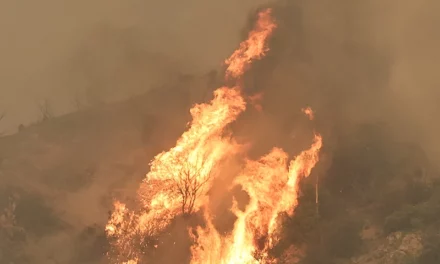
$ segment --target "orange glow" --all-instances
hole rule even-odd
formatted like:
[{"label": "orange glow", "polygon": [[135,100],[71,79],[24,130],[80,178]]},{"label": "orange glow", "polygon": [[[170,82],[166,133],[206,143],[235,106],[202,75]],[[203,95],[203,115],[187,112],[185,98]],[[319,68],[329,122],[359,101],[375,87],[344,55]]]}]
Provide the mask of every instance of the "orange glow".
[{"label": "orange glow", "polygon": [[307,115],[310,120],[313,120],[314,118],[314,114],[313,110],[309,107],[305,108],[304,109],[303,107],[302,112]]},{"label": "orange glow", "polygon": [[[235,205],[231,210],[237,217],[232,233],[224,237],[220,236],[211,223],[204,228],[198,228],[196,242],[192,249],[193,258],[191,264],[215,263],[224,264],[237,264],[276,263],[276,260],[270,258],[268,252],[279,240],[280,224],[277,217],[283,213],[292,214],[297,204],[298,190],[298,184],[301,177],[306,177],[310,175],[312,169],[318,161],[319,150],[322,146],[322,139],[320,135],[315,135],[314,142],[308,150],[302,152],[288,164],[288,155],[282,150],[276,147],[268,154],[257,161],[248,160],[243,171],[236,179],[235,183],[243,188],[250,197],[250,201],[245,210],[241,212]],[[207,216],[208,224],[211,218]],[[264,241],[263,245],[257,241]]]},{"label": "orange glow", "polygon": [[[194,106],[190,111],[193,118],[187,129],[177,141],[174,147],[157,155],[150,163],[150,170],[141,184],[138,191],[139,208],[131,210],[124,204],[118,201],[114,202],[114,210],[106,227],[106,232],[116,256],[111,259],[114,263],[135,264],[140,262],[145,254],[140,248],[150,238],[160,234],[177,215],[190,215],[203,209],[205,225],[197,227],[189,233],[195,242],[191,248],[191,264],[270,264],[278,262],[269,256],[269,252],[280,240],[281,214],[292,215],[298,202],[298,185],[301,178],[308,177],[319,159],[319,152],[322,146],[322,137],[316,133],[311,147],[290,160],[288,154],[279,148],[274,148],[266,155],[257,160],[246,160],[242,170],[234,179],[233,186],[240,186],[248,194],[250,199],[244,210],[240,210],[235,199],[231,211],[237,217],[232,231],[228,234],[220,234],[213,225],[214,216],[209,210],[209,191],[213,186],[214,179],[225,169],[224,161],[244,154],[245,148],[237,143],[227,133],[227,126],[236,120],[246,107],[245,101],[241,93],[240,80],[253,61],[262,58],[268,50],[266,41],[276,26],[271,19],[271,11],[268,9],[259,13],[255,27],[226,62],[228,66],[224,77],[237,81],[234,87],[224,87],[217,89],[211,102]],[[262,98],[261,94],[249,97],[250,102],[258,109],[262,110],[259,103]],[[309,107],[302,110],[312,121],[314,113]],[[157,243],[151,243],[152,248],[157,248]]]},{"label": "orange glow", "polygon": [[138,262],[138,260],[136,259],[132,260],[131,260],[121,263],[124,264],[137,264]]},{"label": "orange glow", "polygon": [[[170,150],[157,155],[150,164],[150,171],[142,183],[138,191],[138,195],[141,208],[135,211],[128,210],[126,205],[118,201],[114,203],[115,208],[106,227],[106,232],[111,242],[112,249],[117,255],[112,261],[118,263],[137,264],[144,254],[140,249],[140,244],[145,243],[145,239],[156,235],[163,231],[176,216],[182,214],[190,214],[197,211],[208,203],[207,193],[211,187],[214,178],[218,175],[223,160],[232,157],[243,149],[231,137],[225,136],[225,128],[232,122],[245,110],[245,102],[240,92],[241,88],[237,85],[231,88],[225,86],[214,91],[214,98],[210,103],[195,105],[190,111],[193,119],[187,130]],[[267,50],[265,43],[275,26],[270,17],[270,9],[260,13],[254,30],[249,34],[249,38],[240,44],[239,48],[227,61],[226,77],[233,77],[238,80],[253,60],[261,58]]]},{"label": "orange glow", "polygon": [[261,103],[260,103],[263,98],[263,93],[258,93],[254,95],[248,97],[249,99],[250,104],[254,107],[257,111],[262,112],[263,110]]},{"label": "orange glow", "polygon": [[235,79],[241,77],[250,65],[254,59],[259,59],[266,54],[269,49],[266,44],[266,40],[272,33],[272,31],[276,28],[276,24],[273,21],[271,15],[271,9],[266,9],[268,10],[263,11],[258,14],[258,19],[254,29],[248,34],[248,39],[242,42],[239,47],[225,62],[227,66],[226,73],[226,77]]},{"label": "orange glow", "polygon": [[[152,162],[150,171],[141,185],[138,192],[142,210],[136,214],[126,209],[125,205],[119,202],[115,202],[115,209],[106,228],[108,236],[116,238],[114,245],[122,254],[132,258],[140,257],[134,249],[133,241],[137,241],[139,237],[150,237],[156,235],[166,227],[174,217],[180,214],[189,214],[198,210],[204,203],[204,198],[211,185],[212,181],[217,173],[217,167],[225,157],[239,151],[241,147],[233,141],[222,136],[225,126],[234,120],[245,108],[245,104],[237,89],[220,88],[215,93],[215,97],[210,104],[196,105],[191,111],[193,120],[188,131],[186,131],[178,141],[175,147],[156,156]],[[184,205],[181,199],[186,199]]]}]

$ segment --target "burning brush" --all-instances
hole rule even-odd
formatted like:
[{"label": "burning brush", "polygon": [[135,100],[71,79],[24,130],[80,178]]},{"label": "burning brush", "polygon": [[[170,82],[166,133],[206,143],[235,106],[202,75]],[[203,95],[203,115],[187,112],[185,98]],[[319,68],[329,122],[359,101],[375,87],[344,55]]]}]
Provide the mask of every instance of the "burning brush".
[{"label": "burning brush", "polygon": [[[269,49],[266,42],[276,26],[271,16],[271,10],[267,9],[259,13],[256,25],[239,47],[226,61],[226,69],[225,78],[234,83],[233,87],[221,87],[214,92],[214,99],[209,103],[195,105],[190,111],[193,118],[188,130],[184,132],[173,148],[156,156],[150,164],[150,170],[137,192],[142,207],[136,211],[130,211],[121,202],[115,202],[115,208],[107,225],[106,230],[114,251],[118,253],[113,262],[131,264],[138,264],[144,253],[140,246],[148,239],[157,235],[166,228],[175,217],[181,215],[189,215],[204,209],[205,226],[189,230],[194,242],[191,248],[192,264],[225,263],[249,264],[258,263],[277,263],[269,255],[269,250],[273,248],[279,240],[280,220],[278,216],[283,213],[292,215],[297,202],[298,182],[301,177],[307,177],[317,162],[323,138],[317,133],[312,146],[290,161],[288,155],[282,149],[276,148],[258,160],[246,160],[242,172],[234,179],[233,186],[241,186],[251,199],[244,209],[240,210],[235,202],[231,210],[237,218],[232,231],[226,235],[220,234],[213,225],[213,217],[208,208],[208,192],[219,175],[225,160],[243,153],[245,148],[229,136],[225,137],[225,128],[231,123],[246,109],[246,102],[241,93],[240,80],[253,61],[262,58]],[[308,107],[304,112],[312,119],[314,113]]]}]

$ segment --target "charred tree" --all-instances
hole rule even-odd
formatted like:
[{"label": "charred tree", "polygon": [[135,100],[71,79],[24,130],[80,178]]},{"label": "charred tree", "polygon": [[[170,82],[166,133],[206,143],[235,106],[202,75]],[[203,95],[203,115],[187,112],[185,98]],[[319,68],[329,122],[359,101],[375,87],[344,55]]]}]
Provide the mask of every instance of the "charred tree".
[{"label": "charred tree", "polygon": [[188,162],[184,163],[174,178],[174,187],[179,194],[181,199],[181,213],[185,216],[189,215],[193,213],[196,202],[201,193],[201,191],[210,180],[212,172],[212,168],[209,168],[205,158],[203,158],[199,161],[197,159],[194,163]]}]

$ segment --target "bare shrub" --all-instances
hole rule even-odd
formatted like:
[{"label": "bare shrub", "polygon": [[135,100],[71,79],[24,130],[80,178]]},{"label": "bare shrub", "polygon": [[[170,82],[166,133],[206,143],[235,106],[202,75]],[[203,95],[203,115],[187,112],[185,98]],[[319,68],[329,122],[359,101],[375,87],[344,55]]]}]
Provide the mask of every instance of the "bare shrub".
[{"label": "bare shrub", "polygon": [[17,225],[15,215],[16,203],[15,199],[11,197],[8,204],[3,210],[0,216],[0,263],[22,263],[25,261],[26,257],[23,250],[26,237],[25,230]]},{"label": "bare shrub", "polygon": [[41,115],[41,121],[45,121],[50,119],[53,118],[53,113],[51,105],[47,98],[43,102],[38,104],[38,108]]}]

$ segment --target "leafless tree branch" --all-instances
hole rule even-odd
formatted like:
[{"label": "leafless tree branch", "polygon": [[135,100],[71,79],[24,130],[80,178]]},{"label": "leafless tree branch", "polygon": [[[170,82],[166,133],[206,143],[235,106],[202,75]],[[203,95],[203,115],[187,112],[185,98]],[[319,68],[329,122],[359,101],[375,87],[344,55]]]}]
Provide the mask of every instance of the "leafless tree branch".
[{"label": "leafless tree branch", "polygon": [[41,103],[38,105],[41,116],[41,120],[44,121],[51,119],[53,116],[53,114],[51,106],[48,100],[46,98],[43,103]]},{"label": "leafless tree branch", "polygon": [[[0,113],[0,121],[4,120],[2,119],[7,115],[5,114],[7,113],[4,112]],[[3,131],[0,131],[0,136],[3,135]]]},{"label": "leafless tree branch", "polygon": [[83,107],[84,105],[79,94],[77,92],[72,99],[71,101],[72,101],[73,106],[74,106],[76,111],[80,111]]},{"label": "leafless tree branch", "polygon": [[207,167],[207,156],[196,157],[198,158],[193,162],[185,161],[180,161],[178,166],[181,166],[177,172],[173,172],[170,167],[168,170],[172,175],[172,185],[175,190],[179,195],[181,199],[181,210],[183,215],[189,215],[194,212],[196,202],[199,197],[202,193],[202,190],[211,179],[212,177],[212,168]]}]

